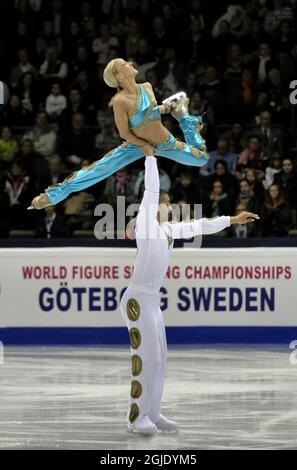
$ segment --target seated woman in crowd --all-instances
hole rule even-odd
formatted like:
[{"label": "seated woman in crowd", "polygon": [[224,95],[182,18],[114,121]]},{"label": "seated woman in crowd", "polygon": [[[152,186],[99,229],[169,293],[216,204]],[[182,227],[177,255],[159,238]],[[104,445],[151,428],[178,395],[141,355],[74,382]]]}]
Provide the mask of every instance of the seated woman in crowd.
[{"label": "seated woman in crowd", "polygon": [[261,214],[261,220],[262,236],[267,237],[275,236],[278,237],[283,236],[287,236],[289,231],[291,220],[290,212],[288,204],[285,199],[280,186],[277,184],[272,184],[269,188],[266,197]]}]

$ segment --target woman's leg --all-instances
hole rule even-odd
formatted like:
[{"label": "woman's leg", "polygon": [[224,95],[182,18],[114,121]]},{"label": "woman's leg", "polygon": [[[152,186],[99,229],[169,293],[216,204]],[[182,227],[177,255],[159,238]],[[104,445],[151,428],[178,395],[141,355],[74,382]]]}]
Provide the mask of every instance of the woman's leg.
[{"label": "woman's leg", "polygon": [[85,167],[78,171],[73,173],[61,183],[51,186],[45,190],[50,202],[55,205],[65,199],[70,193],[83,190],[105,179],[123,167],[132,163],[145,155],[140,151],[139,147],[132,144],[124,143],[111,151],[110,151],[99,160]]},{"label": "woman's leg", "polygon": [[[198,135],[200,135],[197,130],[195,121],[188,119],[186,122],[188,130],[185,136],[188,142],[183,142],[174,138],[175,137],[171,134],[166,144],[156,146],[156,155],[165,157],[173,160],[178,163],[190,166],[196,166],[200,167],[205,165],[209,159],[209,155],[205,146],[204,140]],[[195,142],[195,145],[194,145],[189,142]]]},{"label": "woman's leg", "polygon": [[182,129],[186,143],[195,147],[198,149],[206,149],[206,144],[200,133],[202,126],[202,119],[192,115],[186,114],[180,118],[178,122],[179,122],[179,127]]}]

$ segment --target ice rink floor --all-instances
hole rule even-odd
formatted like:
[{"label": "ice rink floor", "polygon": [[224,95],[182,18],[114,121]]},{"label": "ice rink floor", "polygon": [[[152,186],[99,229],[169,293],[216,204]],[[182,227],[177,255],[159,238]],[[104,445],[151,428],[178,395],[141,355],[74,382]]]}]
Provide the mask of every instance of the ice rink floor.
[{"label": "ice rink floor", "polygon": [[128,348],[73,348],[36,347],[32,348],[5,348],[4,363],[0,365],[1,389],[0,423],[0,449],[159,449],[172,450],[189,449],[297,449],[297,366],[289,362],[290,348],[268,345],[253,347],[214,346],[169,348],[166,382],[163,400],[163,414],[178,421],[180,430],[177,436],[159,433],[149,438],[127,434],[125,424],[127,402],[130,391],[130,353]]}]

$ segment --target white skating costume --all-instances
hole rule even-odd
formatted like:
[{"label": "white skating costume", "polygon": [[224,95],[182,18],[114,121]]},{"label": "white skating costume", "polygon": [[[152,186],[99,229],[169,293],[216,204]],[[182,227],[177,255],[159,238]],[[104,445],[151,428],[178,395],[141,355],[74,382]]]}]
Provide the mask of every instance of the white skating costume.
[{"label": "white skating costume", "polygon": [[167,349],[166,336],[162,313],[159,304],[159,291],[166,273],[173,244],[174,238],[190,238],[196,235],[214,233],[222,230],[230,225],[230,216],[222,216],[210,220],[201,219],[190,222],[171,223],[167,222],[160,225],[157,219],[159,200],[159,175],[156,158],[148,155],[145,160],[145,190],[136,221],[136,231],[137,253],[132,277],[128,287],[122,297],[120,305],[122,316],[128,328],[131,348],[132,370],[132,377],[127,419],[129,431],[140,432],[152,434],[159,428],[165,430],[176,430],[175,422],[167,420],[160,413],[161,398],[164,384]]}]

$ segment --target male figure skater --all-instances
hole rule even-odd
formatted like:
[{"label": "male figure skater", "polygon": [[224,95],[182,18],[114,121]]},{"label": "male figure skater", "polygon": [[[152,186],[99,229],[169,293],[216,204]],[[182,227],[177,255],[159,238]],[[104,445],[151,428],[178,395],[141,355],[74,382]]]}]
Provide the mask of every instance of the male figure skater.
[{"label": "male figure skater", "polygon": [[159,304],[159,291],[166,273],[170,256],[175,238],[191,238],[197,235],[214,233],[222,230],[232,224],[244,224],[259,218],[255,213],[245,212],[233,217],[222,216],[209,220],[204,218],[189,222],[169,223],[168,216],[172,209],[170,205],[170,199],[167,193],[162,194],[159,207],[160,187],[157,161],[154,156],[147,156],[145,160],[145,191],[136,220],[135,234],[138,248],[132,277],[128,287],[122,297],[120,304],[121,314],[128,327],[130,341],[132,361],[132,373],[131,390],[127,418],[129,432],[136,432],[146,435],[153,435],[157,429],[168,432],[177,431],[177,423],[167,418],[160,413],[161,396],[163,391],[167,350],[166,337],[162,313]]}]

